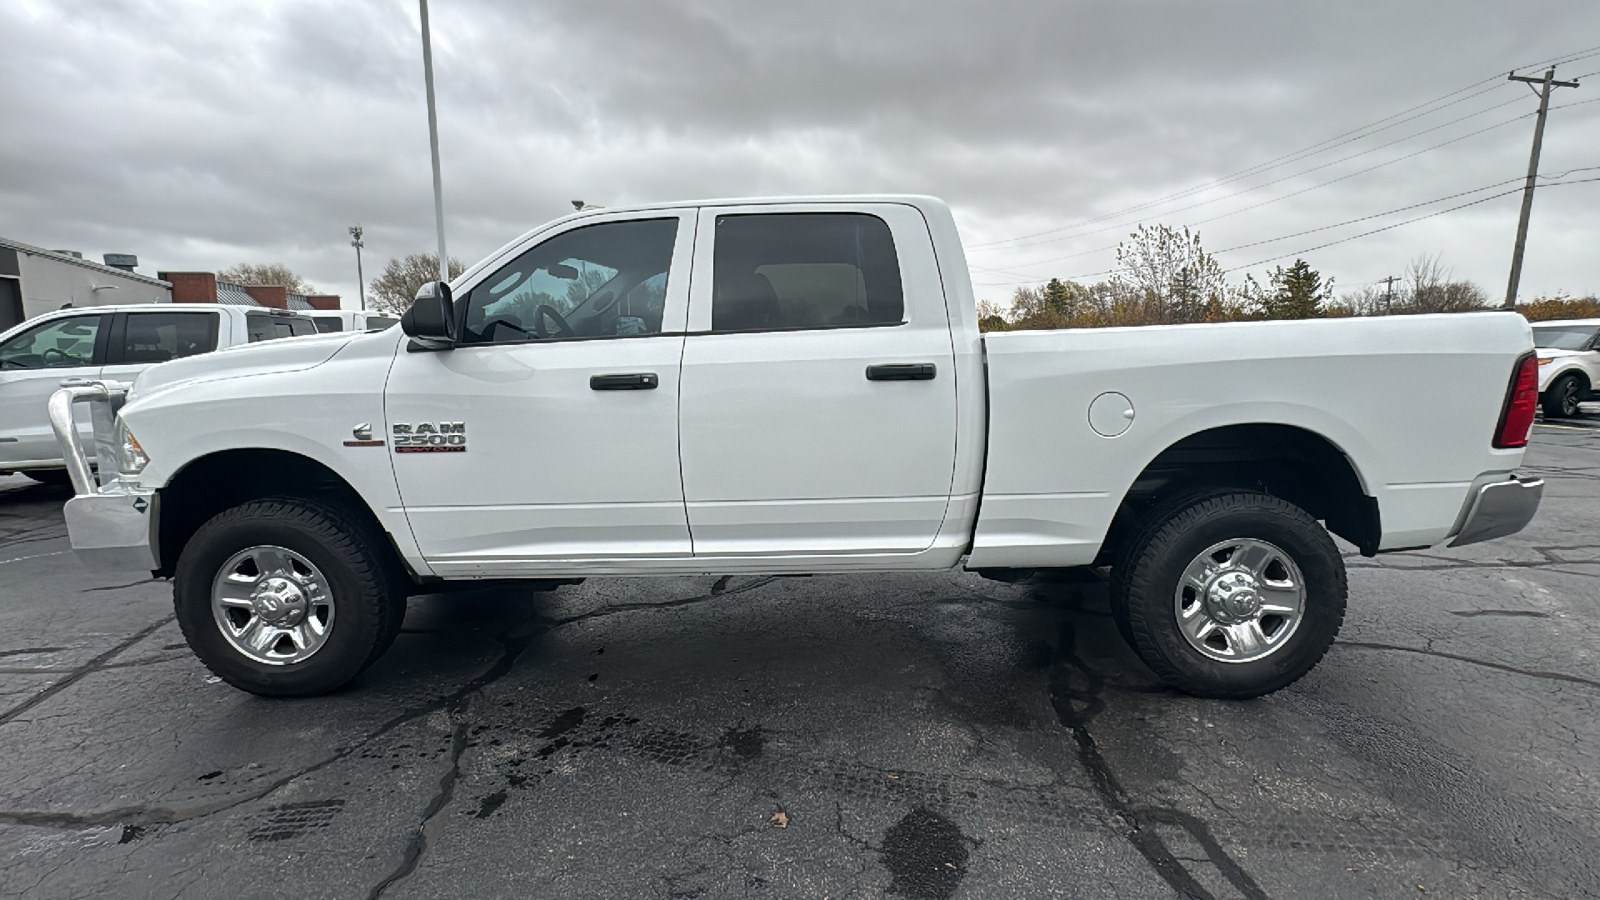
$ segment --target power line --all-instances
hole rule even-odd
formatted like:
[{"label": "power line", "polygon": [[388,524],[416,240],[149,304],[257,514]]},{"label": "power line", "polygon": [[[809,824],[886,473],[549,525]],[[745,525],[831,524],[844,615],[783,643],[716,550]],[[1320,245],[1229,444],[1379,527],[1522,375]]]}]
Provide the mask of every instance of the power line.
[{"label": "power line", "polygon": [[[1414,120],[1505,86],[1497,74],[1464,87],[1276,158],[1193,187],[1154,200],[1117,210],[1072,224],[1029,234],[972,245],[968,251],[1026,240],[1073,229],[1155,206],[1233,181],[1292,160],[1319,153],[1404,123],[1383,124],[1418,110],[1426,110],[1403,121]],[[1552,64],[1560,65],[1600,55],[1600,45],[1536,62],[1517,66],[1513,70]],[[1491,82],[1498,82],[1489,88],[1432,109],[1426,108]]]},{"label": "power line", "polygon": [[[1258,203],[1185,225],[1184,227],[1195,227],[1278,202],[1392,165],[1527,118],[1535,114],[1527,113],[1497,123],[1368,167]],[[1019,263],[1012,269],[1061,261],[1116,249],[1114,245],[1062,256]],[[1170,211],[1176,213],[1236,197],[1257,189],[1251,188],[1222,197]],[[1076,237],[1083,237],[1124,227],[1135,222],[1130,221],[1084,233]],[[1335,162],[1347,161],[1362,154],[1355,154]],[[1303,175],[1316,169],[1310,169],[1297,174]]]},{"label": "power line", "polygon": [[1268,161],[1154,200],[1110,212],[1069,225],[1045,230],[1040,232],[974,245],[973,249],[1021,241],[1079,227],[1156,206],[1238,180],[1285,163],[1321,153],[1431,114],[1438,111],[1504,87],[1503,82],[1451,102],[1386,125],[1389,120],[1437,103],[1491,81],[1498,80],[1496,76],[1391,115]]},{"label": "power line", "polygon": [[1293,252],[1258,261],[1245,265],[1232,267],[1224,270],[1224,274],[1251,268],[1273,262],[1303,255],[1333,246],[1376,234],[1494,200],[1503,197],[1518,193],[1518,189],[1512,189],[1445,209],[1343,238]]},{"label": "power line", "polygon": [[[1448,208],[1315,246],[1248,264],[1225,269],[1223,273],[1231,273],[1293,257],[1297,257],[1326,248],[1390,230],[1517,193],[1516,188]],[[1216,251],[1220,254],[1336,228],[1480,192],[1521,180],[1519,177],[1463,192],[1331,225]],[[1599,182],[1600,177],[1588,178],[1539,184],[1540,188]],[[1061,280],[1081,282],[1086,279],[1113,274],[1119,269],[1114,268],[1098,272],[1071,276]],[[1001,282],[981,282],[985,286],[1008,286],[1040,283],[1048,279],[1032,279],[1023,281]],[[1600,170],[1600,165],[1569,170],[1562,176],[1578,172]]]}]

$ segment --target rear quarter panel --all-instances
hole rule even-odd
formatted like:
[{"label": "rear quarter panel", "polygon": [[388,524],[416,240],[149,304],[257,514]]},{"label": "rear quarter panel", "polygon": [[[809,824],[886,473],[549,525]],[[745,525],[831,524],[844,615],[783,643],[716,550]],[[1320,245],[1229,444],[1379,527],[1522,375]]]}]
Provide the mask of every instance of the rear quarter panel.
[{"label": "rear quarter panel", "polygon": [[[1093,561],[1121,500],[1144,468],[1162,451],[1191,434],[1231,424],[1276,423],[1297,426],[1324,436],[1352,460],[1365,492],[1379,502],[1384,550],[1433,544],[1450,535],[1472,483],[1486,472],[1507,472],[1520,463],[1522,450],[1494,450],[1491,445],[1516,358],[1532,347],[1529,325],[1514,312],[1000,333],[986,333],[990,404],[987,471],[969,566],[1079,566]],[[1087,417],[1091,402],[1104,392],[1119,392],[1131,399],[1136,415],[1127,431],[1111,439],[1094,432]]]}]

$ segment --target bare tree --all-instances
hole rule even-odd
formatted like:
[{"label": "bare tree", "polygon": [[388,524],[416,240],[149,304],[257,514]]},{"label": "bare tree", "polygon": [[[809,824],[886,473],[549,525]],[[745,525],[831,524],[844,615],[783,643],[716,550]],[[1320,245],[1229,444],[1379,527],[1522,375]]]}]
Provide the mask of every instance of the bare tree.
[{"label": "bare tree", "polygon": [[259,286],[284,286],[290,293],[305,294],[316,294],[317,289],[284,264],[278,263],[255,264],[242,263],[216,273],[218,280],[242,285]]},{"label": "bare tree", "polygon": [[1489,302],[1485,292],[1472,282],[1451,280],[1452,271],[1442,265],[1440,254],[1431,257],[1424,255],[1414,258],[1406,270],[1404,311],[1410,313],[1434,313],[1467,311],[1485,308]]},{"label": "bare tree", "polygon": [[1231,306],[1228,286],[1222,269],[1212,256],[1202,249],[1199,234],[1185,228],[1181,231],[1163,225],[1149,226],[1140,225],[1117,250],[1118,269],[1109,282],[1122,305],[1140,304],[1145,312],[1140,318],[1151,324],[1208,321],[1220,316]]},{"label": "bare tree", "polygon": [[[429,253],[415,253],[402,258],[392,258],[386,264],[383,270],[369,285],[369,294],[376,310],[398,314],[409,309],[418,290],[426,283],[437,280],[439,270],[438,255]],[[449,274],[452,279],[464,271],[464,265],[453,256],[449,262]]]}]

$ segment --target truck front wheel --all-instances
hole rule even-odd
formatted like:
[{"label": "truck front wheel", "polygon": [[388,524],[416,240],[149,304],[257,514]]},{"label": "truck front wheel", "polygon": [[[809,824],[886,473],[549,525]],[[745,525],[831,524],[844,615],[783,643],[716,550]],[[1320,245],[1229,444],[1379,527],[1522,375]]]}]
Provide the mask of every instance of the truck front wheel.
[{"label": "truck front wheel", "polygon": [[184,547],[175,570],[174,601],[177,620],[191,649],[212,672],[236,688],[266,696],[311,696],[339,689],[386,650],[397,635],[406,597],[385,557],[381,537],[336,506],[300,499],[270,499],[247,502],[218,514],[202,526]]},{"label": "truck front wheel", "polygon": [[1265,695],[1295,681],[1316,665],[1339,632],[1345,610],[1347,587],[1343,561],[1328,532],[1302,509],[1269,494],[1231,491],[1195,500],[1150,524],[1128,547],[1112,583],[1112,611],[1136,652],[1155,673],[1172,686],[1196,696],[1239,699]]}]

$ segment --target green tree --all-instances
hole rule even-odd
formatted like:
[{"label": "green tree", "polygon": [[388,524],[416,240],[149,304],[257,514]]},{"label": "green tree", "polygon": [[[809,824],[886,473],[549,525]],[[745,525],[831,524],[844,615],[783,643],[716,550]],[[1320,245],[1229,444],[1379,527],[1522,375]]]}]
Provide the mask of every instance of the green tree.
[{"label": "green tree", "polygon": [[1260,312],[1266,319],[1301,319],[1318,317],[1324,314],[1323,305],[1333,298],[1333,278],[1325,279],[1304,260],[1297,258],[1289,268],[1277,267],[1270,275],[1271,289],[1260,296]]},{"label": "green tree", "polygon": [[255,264],[242,263],[216,273],[218,280],[242,285],[259,286],[284,286],[290,293],[305,294],[316,294],[317,289],[284,264],[278,263]]},{"label": "green tree", "polygon": [[[386,264],[383,270],[369,285],[369,296],[376,310],[399,314],[409,309],[422,285],[438,279],[439,270],[438,255],[429,253],[415,253],[402,258],[392,258]],[[453,279],[464,271],[464,265],[453,256],[449,262],[449,275]]]}]

